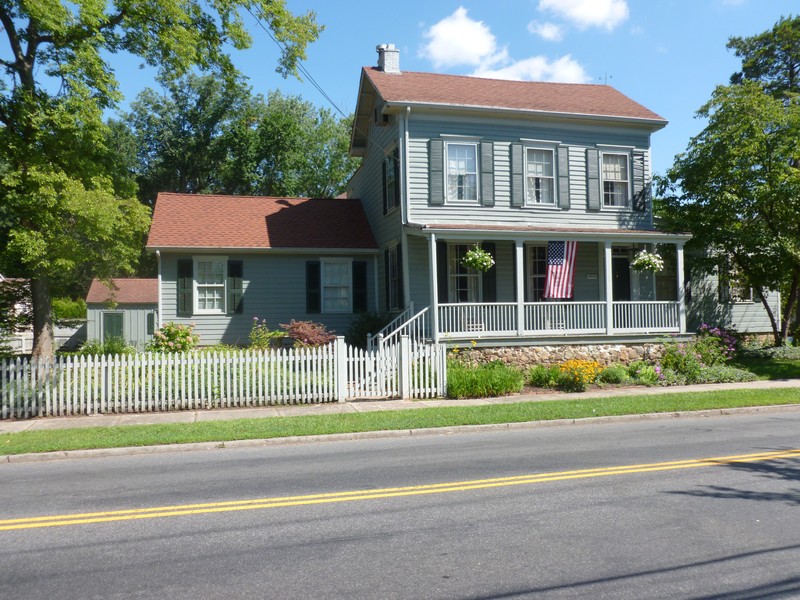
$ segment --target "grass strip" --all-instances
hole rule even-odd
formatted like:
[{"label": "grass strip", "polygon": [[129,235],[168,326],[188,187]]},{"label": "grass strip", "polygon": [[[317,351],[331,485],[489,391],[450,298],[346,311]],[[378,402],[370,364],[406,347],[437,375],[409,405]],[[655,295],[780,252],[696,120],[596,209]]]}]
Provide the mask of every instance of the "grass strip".
[{"label": "grass strip", "polygon": [[719,391],[607,398],[588,398],[476,406],[421,408],[408,410],[217,421],[30,431],[0,435],[0,454],[14,454],[87,449],[126,447],[203,442],[216,442],[373,431],[399,430],[581,418],[787,404],[800,402],[800,388],[784,388],[782,389]]}]

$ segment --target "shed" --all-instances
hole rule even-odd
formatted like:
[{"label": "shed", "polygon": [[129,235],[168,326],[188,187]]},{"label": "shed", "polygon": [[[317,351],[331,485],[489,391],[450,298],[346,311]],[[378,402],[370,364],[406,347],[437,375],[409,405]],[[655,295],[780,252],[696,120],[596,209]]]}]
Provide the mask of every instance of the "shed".
[{"label": "shed", "polygon": [[87,308],[87,339],[104,342],[112,338],[122,338],[141,351],[155,332],[158,321],[158,279],[127,278],[123,279],[119,278],[106,283],[98,279],[93,280],[86,298]]}]

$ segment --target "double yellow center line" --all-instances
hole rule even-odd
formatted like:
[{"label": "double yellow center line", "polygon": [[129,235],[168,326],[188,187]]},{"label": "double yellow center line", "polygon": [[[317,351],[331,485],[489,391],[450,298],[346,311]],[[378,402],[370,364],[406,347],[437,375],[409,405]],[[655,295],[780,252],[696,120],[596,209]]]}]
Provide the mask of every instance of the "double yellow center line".
[{"label": "double yellow center line", "polygon": [[443,493],[587,478],[726,465],[800,457],[800,449],[688,460],[568,471],[422,485],[295,496],[278,497],[196,504],[161,506],[157,507],[0,520],[0,531],[63,526],[216,513],[343,502]]}]

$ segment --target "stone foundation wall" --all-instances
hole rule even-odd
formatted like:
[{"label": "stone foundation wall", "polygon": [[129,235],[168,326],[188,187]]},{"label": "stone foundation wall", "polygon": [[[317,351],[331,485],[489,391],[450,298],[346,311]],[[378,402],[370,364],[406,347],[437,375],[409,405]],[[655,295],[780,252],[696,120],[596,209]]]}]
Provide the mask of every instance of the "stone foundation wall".
[{"label": "stone foundation wall", "polygon": [[574,359],[595,361],[604,367],[614,364],[628,364],[640,360],[655,361],[660,358],[663,351],[663,345],[656,343],[635,345],[568,345],[509,347],[494,347],[458,349],[457,354],[460,360],[473,365],[487,363],[498,360],[509,365],[525,369],[538,365],[555,365]]}]

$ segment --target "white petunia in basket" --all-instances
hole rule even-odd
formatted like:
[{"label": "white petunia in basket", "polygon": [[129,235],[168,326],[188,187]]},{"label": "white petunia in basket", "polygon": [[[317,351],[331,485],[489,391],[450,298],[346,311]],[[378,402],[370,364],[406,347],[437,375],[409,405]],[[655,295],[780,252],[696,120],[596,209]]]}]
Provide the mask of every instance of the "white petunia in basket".
[{"label": "white petunia in basket", "polygon": [[640,271],[644,271],[659,272],[663,270],[664,266],[663,258],[657,253],[652,253],[642,249],[634,258],[631,263],[631,268]]},{"label": "white petunia in basket", "polygon": [[483,272],[487,271],[496,264],[490,253],[475,245],[466,252],[461,262],[464,266]]}]

